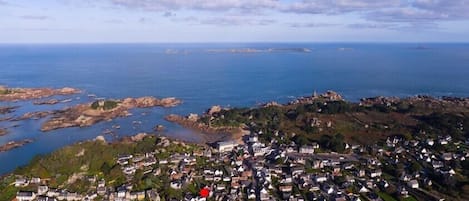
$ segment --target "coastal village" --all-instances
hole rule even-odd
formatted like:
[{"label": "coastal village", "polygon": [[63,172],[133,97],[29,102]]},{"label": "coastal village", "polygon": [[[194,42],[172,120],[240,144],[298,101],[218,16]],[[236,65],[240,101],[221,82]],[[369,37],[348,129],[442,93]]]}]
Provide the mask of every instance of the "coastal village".
[{"label": "coastal village", "polygon": [[[443,135],[436,139],[429,138],[409,141],[397,136],[388,138],[382,145],[363,146],[351,144],[344,144],[346,150],[343,154],[324,152],[318,143],[299,147],[295,144],[281,144],[275,141],[265,142],[261,140],[263,133],[252,133],[244,137],[244,144],[239,144],[233,141],[218,142],[214,147],[202,146],[196,151],[190,152],[170,153],[165,157],[158,157],[159,152],[170,146],[185,146],[184,143],[160,137],[155,147],[162,147],[147,153],[132,153],[116,156],[115,161],[129,180],[137,173],[145,175],[163,175],[169,178],[169,185],[162,187],[172,189],[182,195],[180,199],[189,201],[214,200],[341,200],[390,200],[391,195],[398,195],[395,199],[410,200],[444,200],[447,196],[434,190],[433,184],[442,185],[443,180],[449,180],[453,177],[457,177],[462,168],[456,162],[466,160],[469,156],[468,150],[469,142],[454,141],[451,137]],[[148,189],[140,191],[133,190],[134,184],[130,183],[116,187],[109,185],[107,181],[91,175],[86,178],[90,184],[86,193],[82,194],[48,186],[48,178],[27,177],[16,175],[15,186],[19,189],[16,195],[17,201],[86,200],[178,200],[174,198],[164,198],[159,194],[163,189]],[[185,187],[195,183],[204,185],[197,185],[198,190],[209,192],[208,194],[184,192]],[[389,170],[390,164],[401,164],[403,169]],[[35,189],[28,192],[20,189]],[[447,147],[442,150],[436,148]],[[442,178],[438,182],[435,178]]]},{"label": "coastal village", "polygon": [[[73,201],[102,200],[117,201],[148,200],[152,201],[169,200],[201,201],[206,200],[289,200],[293,201],[308,200],[332,200],[336,201],[383,200],[466,200],[469,185],[463,185],[467,178],[469,167],[469,139],[455,134],[462,132],[467,122],[456,121],[450,128],[456,128],[455,133],[427,133],[424,129],[409,135],[394,134],[367,144],[351,142],[342,134],[324,135],[318,140],[300,140],[301,134],[265,128],[256,124],[248,111],[250,126],[245,134],[236,138],[204,144],[195,144],[144,133],[116,142],[106,142],[104,136],[98,136],[95,140],[83,142],[66,147],[42,158],[34,160],[30,164],[2,178],[5,189],[0,193],[9,193],[8,200],[27,201],[47,201],[62,200]],[[261,107],[267,111],[273,108],[285,109],[311,105],[316,113],[340,114],[352,109],[331,110],[337,105],[342,107],[342,97],[333,91],[320,95],[301,98],[285,106],[277,103],[270,103]],[[231,130],[215,124],[229,121],[228,113],[233,111],[216,106],[210,109],[201,117],[195,114],[176,119],[180,125],[189,125],[216,132]],[[363,99],[359,106],[368,105],[392,107],[403,102],[397,99],[379,97],[371,99]],[[455,99],[439,101],[425,97],[408,99],[418,105],[421,100],[429,104],[454,104],[467,108],[468,99]],[[325,122],[316,117],[308,120],[308,126],[320,133],[336,125],[330,121]],[[208,125],[202,122],[208,117]],[[370,129],[367,123],[363,128]],[[109,157],[110,161],[100,158]]]}]

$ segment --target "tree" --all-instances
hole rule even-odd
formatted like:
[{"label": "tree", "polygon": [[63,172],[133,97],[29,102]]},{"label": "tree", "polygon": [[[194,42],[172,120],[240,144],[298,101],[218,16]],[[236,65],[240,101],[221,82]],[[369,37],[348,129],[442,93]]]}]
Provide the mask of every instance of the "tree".
[{"label": "tree", "polygon": [[422,170],[422,166],[417,162],[416,161],[412,161],[411,163],[410,170],[413,172],[418,172]]},{"label": "tree", "polygon": [[102,172],[106,175],[109,174],[112,168],[107,162],[104,162],[101,167],[100,170]]}]

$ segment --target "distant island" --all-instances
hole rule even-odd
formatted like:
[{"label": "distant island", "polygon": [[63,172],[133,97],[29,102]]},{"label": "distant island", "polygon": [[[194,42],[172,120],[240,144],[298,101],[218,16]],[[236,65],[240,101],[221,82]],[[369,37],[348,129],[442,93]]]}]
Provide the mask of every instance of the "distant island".
[{"label": "distant island", "polygon": [[240,48],[238,49],[212,49],[206,50],[206,52],[213,53],[267,53],[286,52],[291,52],[306,53],[310,53],[312,50],[308,48],[269,48],[265,49],[247,48]]},{"label": "distant island", "polygon": [[0,86],[0,101],[19,101],[43,98],[58,95],[69,95],[74,94],[81,93],[81,91],[77,89],[67,87],[59,89],[45,88],[9,88],[4,86]]}]

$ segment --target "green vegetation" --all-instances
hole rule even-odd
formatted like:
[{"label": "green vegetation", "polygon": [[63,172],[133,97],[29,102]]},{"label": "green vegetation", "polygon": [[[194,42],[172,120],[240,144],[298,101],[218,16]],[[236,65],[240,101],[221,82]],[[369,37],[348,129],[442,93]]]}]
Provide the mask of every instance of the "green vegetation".
[{"label": "green vegetation", "polygon": [[[461,128],[469,128],[469,110],[460,104],[449,102],[442,104],[436,104],[441,100],[429,99],[436,103],[432,105],[428,104],[428,100],[412,99],[404,99],[396,102],[366,105],[342,101],[317,100],[311,103],[302,103],[289,105],[260,107],[251,109],[243,108],[234,108],[210,115],[205,115],[198,121],[213,127],[235,127],[247,124],[252,131],[263,131],[262,140],[269,141],[273,139],[287,143],[292,140],[301,145],[319,141],[323,138],[333,138],[339,132],[344,142],[353,142],[363,144],[371,144],[392,135],[400,134],[409,140],[414,138],[413,133],[424,131],[428,134],[435,135],[448,134],[457,140],[469,136],[469,131]],[[329,150],[341,151],[341,142],[335,142],[327,146]]]},{"label": "green vegetation", "polygon": [[384,192],[379,192],[376,194],[378,194],[380,198],[381,198],[385,201],[397,201],[395,198],[388,194]]},{"label": "green vegetation", "polygon": [[14,176],[8,176],[0,180],[0,200],[10,200],[15,196],[16,196],[17,189],[13,186],[15,185],[11,185],[15,180]]},{"label": "green vegetation", "polygon": [[404,198],[403,197],[402,201],[416,201],[418,200],[411,196],[408,197]]},{"label": "green vegetation", "polygon": [[[37,155],[28,165],[16,169],[12,174],[0,179],[0,200],[11,200],[19,189],[11,185],[15,180],[15,175],[22,175],[26,177],[37,177],[50,179],[47,184],[53,188],[64,188],[76,193],[87,193],[91,184],[86,178],[97,176],[97,180],[105,179],[107,186],[117,187],[128,182],[134,184],[133,189],[137,191],[149,189],[157,189],[162,197],[181,199],[185,192],[191,192],[195,189],[200,189],[199,183],[194,183],[184,187],[180,190],[176,190],[168,188],[170,180],[168,175],[169,167],[160,167],[157,163],[151,168],[161,168],[161,175],[143,174],[143,170],[138,170],[130,179],[123,174],[122,168],[116,161],[119,155],[124,155],[131,154],[135,156],[141,156],[146,153],[156,152],[156,159],[168,159],[171,154],[180,153],[190,153],[202,149],[199,146],[190,144],[188,145],[172,141],[170,146],[162,147],[157,144],[161,141],[161,138],[153,136],[148,136],[139,141],[135,142],[131,142],[126,139],[120,142],[108,143],[97,141],[89,141],[80,143],[62,148],[47,155]],[[204,167],[214,165],[204,161],[196,161]],[[73,182],[68,181],[73,177],[78,178]]]},{"label": "green vegetation", "polygon": [[99,101],[96,101],[91,104],[91,108],[96,110],[97,109],[109,110],[113,109],[117,107],[119,103],[118,101],[108,100],[103,101],[97,100]]},{"label": "green vegetation", "polygon": [[14,93],[14,91],[10,89],[6,89],[8,88],[4,89],[0,89],[0,95],[3,95],[10,94]]}]

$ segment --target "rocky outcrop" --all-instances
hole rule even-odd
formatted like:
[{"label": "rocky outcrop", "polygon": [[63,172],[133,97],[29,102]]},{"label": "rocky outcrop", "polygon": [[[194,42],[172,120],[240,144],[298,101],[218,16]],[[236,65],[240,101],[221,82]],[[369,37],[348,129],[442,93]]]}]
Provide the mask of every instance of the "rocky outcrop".
[{"label": "rocky outcrop", "polygon": [[0,146],[0,152],[5,152],[16,148],[21,147],[29,143],[30,143],[34,141],[30,139],[23,139],[25,140],[17,141],[11,141],[5,144]]},{"label": "rocky outcrop", "polygon": [[20,121],[29,119],[36,120],[46,117],[54,113],[51,111],[39,111],[37,112],[30,112],[26,113],[20,117],[12,119],[12,121]]},{"label": "rocky outcrop", "polygon": [[77,89],[67,87],[59,89],[45,88],[9,88],[4,87],[0,88],[0,101],[20,101],[27,100],[44,98],[56,95],[69,95],[74,94],[81,93],[81,91]]},{"label": "rocky outcrop", "polygon": [[164,107],[174,107],[182,103],[182,101],[173,97],[166,98],[160,99],[153,97],[142,97],[138,98],[129,98],[123,99],[121,105],[125,107],[132,108],[136,107],[139,108],[153,107],[157,106]]},{"label": "rocky outcrop", "polygon": [[312,96],[302,97],[289,103],[290,105],[299,104],[310,104],[315,102],[316,101],[321,101],[319,100],[326,101],[344,101],[344,100],[340,94],[336,92],[332,91],[327,91],[326,93],[318,95],[315,92]]},{"label": "rocky outcrop", "polygon": [[60,101],[56,99],[51,99],[47,100],[35,101],[32,103],[35,105],[53,105],[59,103]]},{"label": "rocky outcrop", "polygon": [[212,106],[207,112],[208,115],[213,115],[213,114],[221,112],[222,108],[220,105],[215,105],[217,106]]},{"label": "rocky outcrop", "polygon": [[5,106],[0,107],[0,114],[6,114],[14,112],[19,106]]},{"label": "rocky outcrop", "polygon": [[159,132],[161,132],[165,130],[165,127],[162,125],[157,125],[154,127],[154,131]]},{"label": "rocky outcrop", "polygon": [[8,130],[4,128],[0,128],[0,136],[4,136],[4,135],[8,134]]},{"label": "rocky outcrop", "polygon": [[260,105],[265,108],[268,107],[278,107],[283,106],[283,105],[277,102],[273,101]]},{"label": "rocky outcrop", "polygon": [[102,121],[107,121],[119,117],[130,116],[129,110],[134,108],[161,107],[173,107],[181,103],[180,99],[172,98],[166,98],[160,99],[153,97],[142,97],[140,98],[126,98],[122,100],[118,100],[108,101],[114,103],[113,107],[105,109],[105,107],[100,107],[99,105],[104,105],[106,101],[103,101],[103,104],[99,103],[97,104],[98,106],[94,109],[93,108],[94,103],[84,104],[80,104],[66,109],[53,112],[53,117],[44,123],[41,127],[41,131],[49,131],[61,128],[74,127],[85,127],[90,126]]},{"label": "rocky outcrop", "polygon": [[243,129],[236,127],[212,127],[191,118],[186,117],[174,114],[171,114],[167,116],[166,115],[165,120],[178,124],[186,128],[195,130],[203,133],[212,134],[231,134],[240,132]]}]

